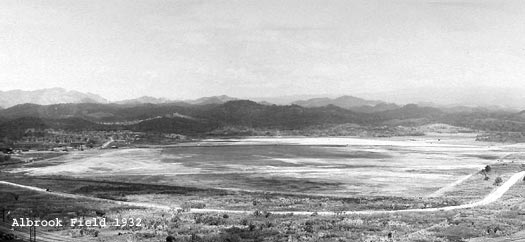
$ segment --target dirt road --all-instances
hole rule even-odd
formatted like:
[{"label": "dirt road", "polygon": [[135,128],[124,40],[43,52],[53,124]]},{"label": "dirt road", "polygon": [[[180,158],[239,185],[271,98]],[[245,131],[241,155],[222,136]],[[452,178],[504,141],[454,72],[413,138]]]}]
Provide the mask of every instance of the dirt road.
[{"label": "dirt road", "polygon": [[101,147],[103,149],[107,148],[110,144],[114,142],[114,141],[113,137],[110,137],[110,140],[104,143]]},{"label": "dirt road", "polygon": [[522,231],[514,234],[501,237],[497,238],[474,238],[467,241],[472,242],[525,242],[525,231]]},{"label": "dirt road", "polygon": [[[277,214],[288,214],[292,213],[296,215],[310,215],[315,214],[323,216],[328,216],[350,214],[361,214],[365,215],[391,213],[427,212],[446,211],[470,208],[487,205],[496,201],[500,198],[517,182],[522,180],[525,175],[525,171],[516,173],[512,176],[504,183],[481,200],[471,203],[460,205],[435,208],[412,209],[400,210],[378,210],[356,211],[347,211],[335,212],[323,211],[319,212],[305,211],[269,211],[270,213]],[[72,194],[51,191],[47,191],[44,189],[32,186],[28,186],[4,181],[0,181],[0,184],[15,186],[26,189],[58,196],[77,199],[88,199],[98,201],[115,203],[119,205],[161,209],[165,210],[176,209],[180,209],[180,207],[173,207],[152,203],[127,202],[110,200],[108,199],[95,198],[87,196]],[[207,213],[211,212],[218,213],[253,213],[253,210],[233,210],[211,209],[191,209],[189,213]]]},{"label": "dirt road", "polygon": [[133,206],[147,208],[151,208],[167,210],[172,209],[177,209],[177,207],[173,207],[151,203],[129,202],[98,198],[93,197],[74,194],[65,193],[52,191],[48,191],[45,189],[37,187],[18,184],[10,182],[4,181],[0,181],[0,184],[6,185],[13,186],[25,189],[48,194],[61,197],[76,199],[85,199],[94,201],[114,203],[114,204],[126,206]]},{"label": "dirt road", "polygon": [[439,197],[443,195],[447,192],[452,190],[455,187],[467,180],[471,177],[477,173],[474,173],[463,177],[452,183],[442,188],[427,196],[428,197]]},{"label": "dirt road", "polygon": [[[351,214],[355,214],[370,215],[374,214],[397,213],[422,212],[451,211],[452,210],[463,209],[477,207],[487,205],[496,201],[500,198],[517,182],[522,180],[525,175],[525,171],[523,171],[515,174],[511,177],[503,184],[495,190],[489,194],[483,199],[479,201],[471,203],[461,205],[433,208],[414,209],[398,210],[392,210],[388,211],[384,210],[351,211],[331,212],[322,212],[300,211],[275,211],[270,213],[277,214],[288,214],[292,213],[295,215],[311,215],[315,213],[318,215],[327,216]],[[206,213],[210,212],[225,213],[251,213],[254,211],[240,210],[231,210],[209,209],[191,209],[191,213]]]}]

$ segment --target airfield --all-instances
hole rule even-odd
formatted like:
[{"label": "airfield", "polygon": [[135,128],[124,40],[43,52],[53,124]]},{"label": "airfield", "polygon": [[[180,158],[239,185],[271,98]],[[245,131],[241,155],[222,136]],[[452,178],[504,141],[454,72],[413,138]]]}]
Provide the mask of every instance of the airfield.
[{"label": "airfield", "polygon": [[[378,138],[342,137],[265,137],[211,139],[169,145],[80,151],[35,162],[8,166],[1,172],[1,190],[20,198],[16,201],[4,195],[2,205],[12,210],[14,215],[23,216],[29,212],[44,218],[86,216],[102,216],[115,219],[125,216],[140,216],[148,225],[142,228],[121,228],[125,233],[120,230],[101,228],[85,231],[81,228],[43,231],[44,241],[162,241],[168,235],[174,235],[182,241],[205,241],[224,237],[229,239],[217,241],[257,241],[263,238],[271,238],[275,241],[348,241],[387,241],[394,231],[399,241],[487,241],[505,236],[521,238],[518,231],[523,230],[525,215],[523,186],[525,145],[482,142],[475,141],[474,134],[434,134],[423,136]],[[485,175],[479,172],[488,165],[493,168]],[[503,178],[501,184],[494,184],[497,177]]]},{"label": "airfield", "polygon": [[60,175],[83,178],[111,179],[115,180],[170,185],[183,185],[234,190],[301,193],[328,195],[352,196],[359,195],[372,196],[376,195],[393,196],[428,196],[451,183],[466,177],[488,165],[510,158],[524,150],[525,146],[515,145],[504,145],[476,142],[468,135],[437,135],[431,136],[369,139],[350,137],[326,138],[263,138],[207,140],[164,147],[152,148],[135,148],[78,152],[28,165],[12,170],[35,176]]}]

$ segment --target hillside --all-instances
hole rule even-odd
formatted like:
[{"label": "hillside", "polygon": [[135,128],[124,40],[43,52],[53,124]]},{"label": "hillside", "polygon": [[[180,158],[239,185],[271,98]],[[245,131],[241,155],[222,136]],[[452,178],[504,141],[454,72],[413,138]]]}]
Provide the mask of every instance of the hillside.
[{"label": "hillside", "polygon": [[172,102],[171,100],[164,98],[159,98],[148,96],[143,96],[138,98],[132,99],[128,99],[115,102],[113,103],[117,104],[130,105],[149,104],[159,104]]},{"label": "hillside", "polygon": [[193,100],[185,100],[184,102],[191,104],[198,105],[217,104],[221,104],[225,103],[229,101],[237,100],[239,99],[231,97],[224,95],[220,95],[222,96],[218,96],[204,97]]},{"label": "hillside", "polygon": [[[145,132],[170,133],[177,133],[189,135],[204,135],[217,129],[236,127],[242,129],[273,130],[316,130],[320,127],[333,130],[337,127],[337,133],[349,133],[341,128],[343,127],[354,130],[356,126],[367,130],[391,130],[399,126],[412,127],[435,123],[441,123],[476,130],[483,130],[493,132],[523,132],[525,128],[525,120],[523,113],[483,110],[470,110],[466,112],[447,112],[437,108],[420,106],[411,104],[400,107],[391,105],[385,110],[375,111],[361,107],[361,111],[355,111],[332,105],[317,107],[305,107],[297,105],[268,105],[246,100],[236,100],[219,104],[193,105],[185,103],[137,104],[133,105],[117,104],[83,103],[56,104],[52,105],[23,104],[0,110],[0,128],[2,135],[12,137],[19,136],[21,131],[31,128],[43,129],[49,128],[76,131],[85,130],[129,130]],[[355,124],[348,126],[338,126],[343,124]],[[386,104],[382,103],[375,105],[379,107]]]},{"label": "hillside", "polygon": [[366,100],[361,98],[350,96],[341,96],[341,97],[330,99],[332,98],[314,98],[306,100],[302,100],[293,102],[294,104],[305,107],[321,107],[331,105],[337,106],[346,109],[363,112],[372,112],[383,111],[398,108],[398,106],[394,104],[388,104],[382,101],[370,100]]}]

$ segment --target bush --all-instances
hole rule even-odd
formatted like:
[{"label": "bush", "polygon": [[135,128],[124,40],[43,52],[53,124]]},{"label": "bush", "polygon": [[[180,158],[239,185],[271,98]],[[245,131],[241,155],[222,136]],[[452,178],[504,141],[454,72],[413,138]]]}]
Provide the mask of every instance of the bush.
[{"label": "bush", "polygon": [[175,237],[174,237],[170,235],[166,237],[166,242],[175,242],[176,241]]},{"label": "bush", "polygon": [[0,162],[4,162],[9,161],[11,157],[9,155],[5,155],[0,153]]},{"label": "bush", "polygon": [[218,241],[231,242],[239,242],[241,241],[241,237],[239,235],[226,233],[227,234],[221,234],[220,236],[220,240]]},{"label": "bush", "polygon": [[484,169],[486,171],[484,172],[488,172],[487,173],[491,171],[491,167],[488,165],[486,165]]},{"label": "bush", "polygon": [[221,217],[213,215],[199,214],[201,215],[196,215],[195,219],[195,223],[198,224],[212,225],[215,226],[221,225],[225,223]]},{"label": "bush", "polygon": [[499,186],[503,181],[503,179],[502,178],[498,176],[495,180],[494,183],[494,185]]},{"label": "bush", "polygon": [[241,225],[246,226],[248,225],[248,220],[245,218],[243,218],[240,222]]},{"label": "bush", "polygon": [[202,209],[206,207],[206,204],[202,202],[193,201],[189,201],[182,204],[181,206],[183,210],[188,211],[193,208],[198,209]]},{"label": "bush", "polygon": [[481,230],[464,225],[461,225],[457,226],[450,226],[440,229],[435,234],[439,237],[445,238],[449,241],[459,242],[466,241],[466,239],[472,238],[474,237],[478,237],[484,234]]}]

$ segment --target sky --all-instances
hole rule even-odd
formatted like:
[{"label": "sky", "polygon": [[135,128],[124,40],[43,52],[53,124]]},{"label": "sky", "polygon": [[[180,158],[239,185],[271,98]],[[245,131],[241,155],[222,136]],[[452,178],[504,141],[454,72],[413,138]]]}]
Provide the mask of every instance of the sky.
[{"label": "sky", "polygon": [[[525,0],[308,0],[90,0],[39,0],[1,0],[0,8],[0,90],[22,89],[27,90],[57,87],[95,93],[113,101],[146,95],[174,99],[186,99],[225,94],[236,97],[261,97],[303,95],[354,95],[397,102],[428,101],[454,102],[491,100],[478,94],[498,93],[494,100],[504,102],[501,97],[523,93],[525,87]],[[513,95],[513,101],[522,101]]]}]

